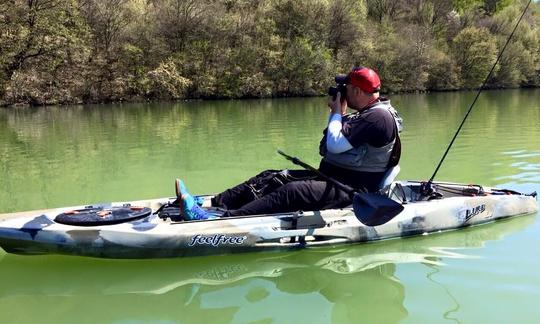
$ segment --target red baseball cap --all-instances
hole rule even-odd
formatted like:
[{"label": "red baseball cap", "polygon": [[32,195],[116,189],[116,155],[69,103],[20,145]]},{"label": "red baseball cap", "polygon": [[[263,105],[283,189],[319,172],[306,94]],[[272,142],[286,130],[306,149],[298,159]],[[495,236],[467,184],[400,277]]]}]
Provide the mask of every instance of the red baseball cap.
[{"label": "red baseball cap", "polygon": [[362,67],[356,67],[351,70],[348,75],[342,75],[336,77],[336,82],[339,83],[351,84],[351,85],[355,86],[368,93],[375,93],[380,91],[381,83],[380,79],[377,73],[373,70],[369,68],[360,66]]}]

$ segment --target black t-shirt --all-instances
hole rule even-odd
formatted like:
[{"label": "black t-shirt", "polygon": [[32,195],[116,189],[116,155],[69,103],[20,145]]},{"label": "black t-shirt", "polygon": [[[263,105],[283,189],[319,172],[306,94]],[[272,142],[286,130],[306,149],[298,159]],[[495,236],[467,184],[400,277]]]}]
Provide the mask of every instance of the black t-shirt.
[{"label": "black t-shirt", "polygon": [[391,142],[395,137],[395,132],[397,131],[394,118],[388,110],[384,109],[369,109],[362,112],[352,114],[345,116],[342,120],[342,132],[345,137],[353,147],[357,147],[365,143],[375,147],[381,147]]},{"label": "black t-shirt", "polygon": [[[397,129],[394,118],[388,110],[384,109],[367,109],[360,112],[353,113],[342,117],[342,132],[344,136],[354,148],[366,143],[375,147],[381,147],[393,141],[397,134]],[[323,157],[326,150],[327,127],[323,132],[324,135],[320,143],[320,152]]]},{"label": "black t-shirt", "polygon": [[[342,132],[352,146],[357,147],[365,143],[375,147],[381,147],[388,144],[394,140],[398,134],[398,130],[395,124],[395,120],[391,113],[385,109],[367,109],[360,112],[353,113],[342,117]],[[371,192],[377,190],[380,182],[386,172],[363,172],[346,169],[330,164],[322,159],[319,168],[322,173],[333,177],[338,180],[355,188],[361,189],[363,188]],[[396,141],[389,166],[397,165],[401,154],[401,145],[399,140]],[[323,132],[324,135],[320,143],[320,154],[324,157],[326,150],[326,145],[327,127]]]}]

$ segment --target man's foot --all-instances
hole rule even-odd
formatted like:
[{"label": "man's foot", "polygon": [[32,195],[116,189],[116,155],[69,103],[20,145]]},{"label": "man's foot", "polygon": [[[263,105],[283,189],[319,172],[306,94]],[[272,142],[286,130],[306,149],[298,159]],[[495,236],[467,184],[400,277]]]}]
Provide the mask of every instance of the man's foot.
[{"label": "man's foot", "polygon": [[176,179],[177,196],[182,200],[183,213],[186,220],[193,220],[212,219],[216,217],[208,213],[197,204],[196,200],[187,190],[182,180]]},{"label": "man's foot", "polygon": [[186,192],[185,186],[182,180],[178,179],[176,179],[175,182],[175,187],[176,197],[179,198],[181,197],[182,187]]},{"label": "man's foot", "polygon": [[[181,199],[182,192],[188,193],[187,189],[186,189],[185,185],[182,180],[178,179],[175,180],[175,185],[176,197],[180,199]],[[204,202],[204,198],[200,196],[193,196],[194,199],[197,205],[202,207],[202,206]]]}]

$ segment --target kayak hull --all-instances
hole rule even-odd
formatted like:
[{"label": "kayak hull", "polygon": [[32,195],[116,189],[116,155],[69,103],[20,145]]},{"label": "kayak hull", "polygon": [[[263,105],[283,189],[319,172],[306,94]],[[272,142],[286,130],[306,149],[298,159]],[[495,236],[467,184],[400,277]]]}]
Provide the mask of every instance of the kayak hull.
[{"label": "kayak hull", "polygon": [[[200,221],[175,222],[162,219],[154,214],[145,218],[119,224],[94,226],[76,226],[57,223],[53,220],[58,214],[85,206],[55,209],[37,212],[26,212],[26,216],[14,215],[0,215],[4,220],[0,222],[0,245],[6,252],[28,254],[50,253],[111,258],[158,258],[225,254],[258,251],[284,250],[350,243],[366,242],[446,231],[494,221],[504,218],[530,214],[539,211],[535,197],[521,194],[498,194],[481,196],[454,196],[442,199],[405,202],[403,211],[387,223],[377,226],[366,226],[357,219],[352,208],[299,212],[293,213],[222,218]],[[148,207],[154,211],[171,199],[166,198],[143,201],[114,203],[110,206],[123,206],[127,204]]]}]

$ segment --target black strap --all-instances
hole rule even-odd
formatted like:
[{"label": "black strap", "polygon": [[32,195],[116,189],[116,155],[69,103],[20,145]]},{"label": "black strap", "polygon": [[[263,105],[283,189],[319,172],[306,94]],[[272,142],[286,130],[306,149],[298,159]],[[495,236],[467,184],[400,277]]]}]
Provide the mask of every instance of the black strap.
[{"label": "black strap", "polygon": [[394,123],[394,130],[396,135],[394,145],[392,149],[387,167],[390,168],[395,166],[398,165],[401,155],[401,142],[398,128],[395,122]]}]

